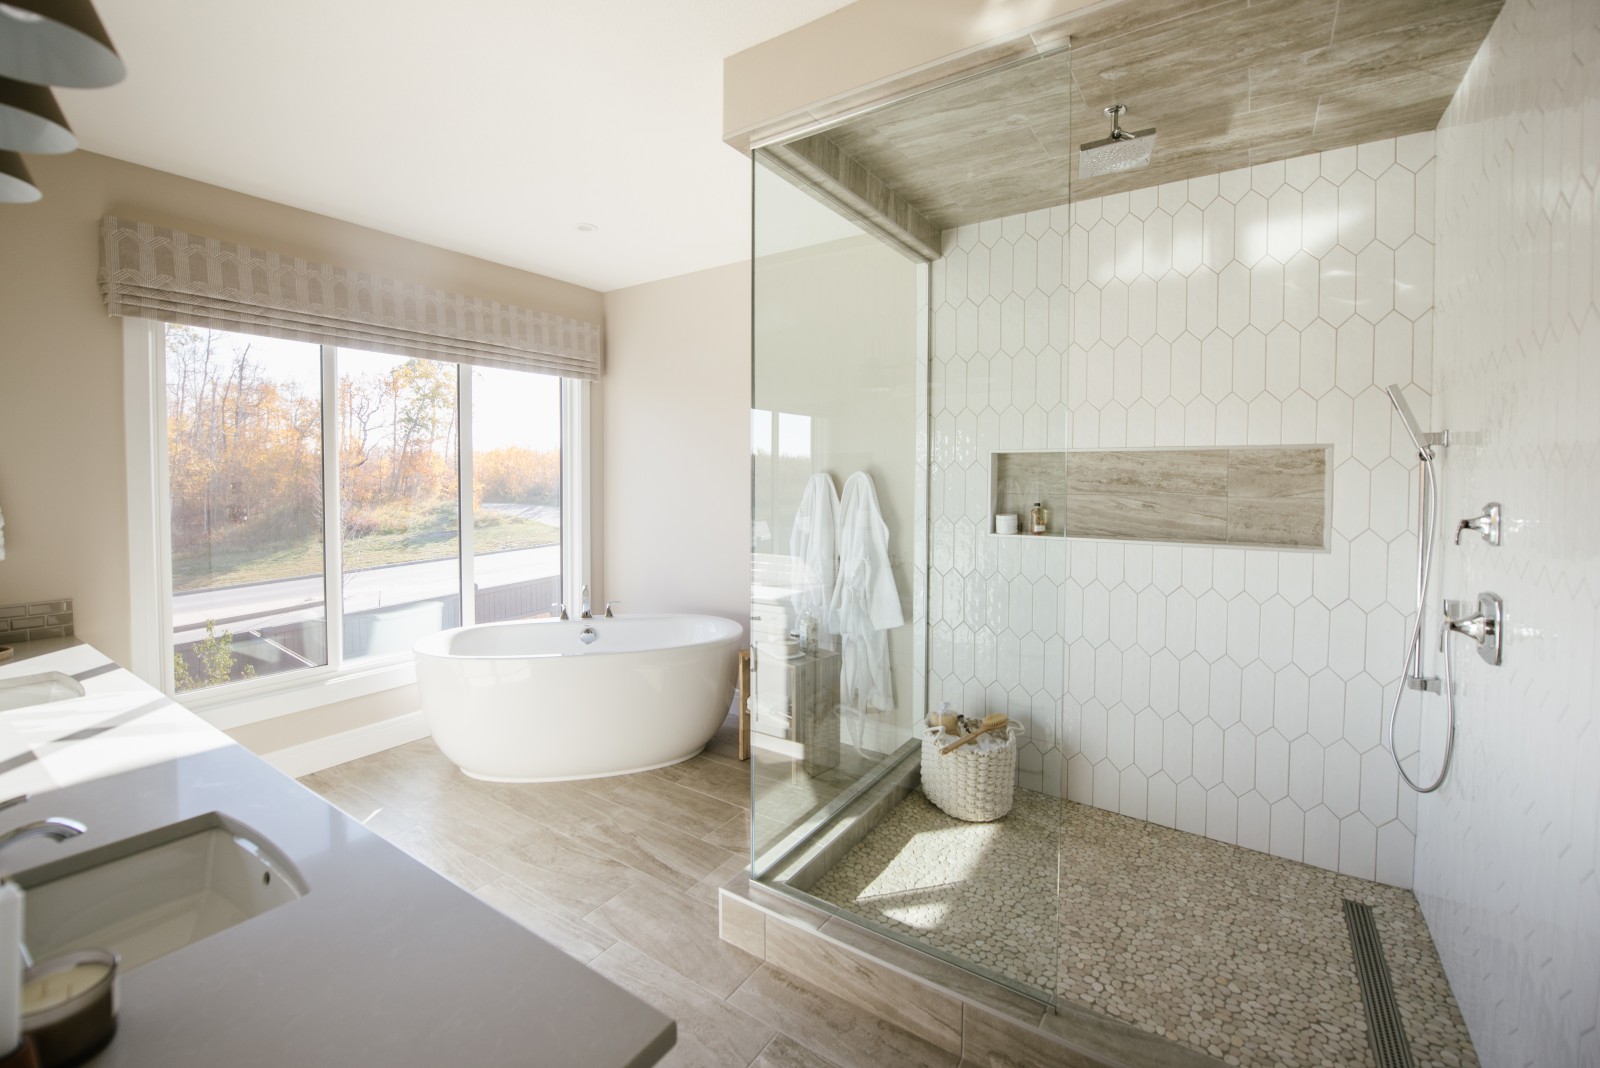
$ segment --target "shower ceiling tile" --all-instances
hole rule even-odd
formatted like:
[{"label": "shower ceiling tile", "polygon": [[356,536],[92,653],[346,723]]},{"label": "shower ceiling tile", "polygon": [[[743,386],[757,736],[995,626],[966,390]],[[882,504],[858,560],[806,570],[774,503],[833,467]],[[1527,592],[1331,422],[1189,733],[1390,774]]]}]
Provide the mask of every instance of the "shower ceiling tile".
[{"label": "shower ceiling tile", "polygon": [[[1116,204],[1116,210],[1138,222],[1172,210],[1149,193],[1155,185],[1272,163],[1252,177],[1268,197],[1284,183],[1305,190],[1315,177],[1303,160],[1291,174],[1281,161],[1328,149],[1432,130],[1500,9],[1500,2],[1439,4],[1436,0],[1367,0],[1352,11],[1350,0],[1235,0],[1197,5],[1123,0],[1093,6],[1062,25],[1074,44],[1070,50],[998,70],[860,114],[811,137],[828,139],[943,229],[1014,215],[1074,201],[1141,190],[1141,202]],[[1070,182],[1079,144],[1104,135],[1104,107],[1120,100],[1130,107],[1125,123],[1131,130],[1154,126],[1160,136],[1149,168]],[[997,226],[985,244],[1010,238]]]}]

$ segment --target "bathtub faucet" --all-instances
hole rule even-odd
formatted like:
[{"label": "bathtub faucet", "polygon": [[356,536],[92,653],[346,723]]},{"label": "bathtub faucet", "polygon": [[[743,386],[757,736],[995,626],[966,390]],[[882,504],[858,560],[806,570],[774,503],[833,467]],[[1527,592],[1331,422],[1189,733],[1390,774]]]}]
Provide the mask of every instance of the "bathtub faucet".
[{"label": "bathtub faucet", "polygon": [[593,618],[591,609],[590,588],[586,583],[581,590],[581,613],[580,618],[586,620]]}]

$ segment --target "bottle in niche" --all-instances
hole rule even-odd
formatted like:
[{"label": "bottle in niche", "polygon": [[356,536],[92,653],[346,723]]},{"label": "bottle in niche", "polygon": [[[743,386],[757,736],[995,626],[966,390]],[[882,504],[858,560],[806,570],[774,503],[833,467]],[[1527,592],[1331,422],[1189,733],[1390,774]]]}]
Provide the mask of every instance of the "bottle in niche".
[{"label": "bottle in niche", "polygon": [[1029,530],[1031,534],[1039,535],[1048,533],[1049,510],[1043,506],[1041,502],[1036,502],[1029,512]]}]

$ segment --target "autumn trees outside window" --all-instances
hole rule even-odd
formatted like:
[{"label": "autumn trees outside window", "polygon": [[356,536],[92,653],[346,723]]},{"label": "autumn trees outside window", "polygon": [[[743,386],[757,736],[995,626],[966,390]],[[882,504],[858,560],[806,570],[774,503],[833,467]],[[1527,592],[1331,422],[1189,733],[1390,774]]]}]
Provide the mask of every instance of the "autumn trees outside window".
[{"label": "autumn trees outside window", "polygon": [[[479,622],[544,615],[561,590],[561,379],[527,372],[483,368],[171,324],[165,326],[167,474],[170,491],[172,650],[175,686],[180,691],[408,651],[418,637],[463,622],[462,580],[472,583],[467,615]],[[463,508],[473,520],[463,532]]]}]

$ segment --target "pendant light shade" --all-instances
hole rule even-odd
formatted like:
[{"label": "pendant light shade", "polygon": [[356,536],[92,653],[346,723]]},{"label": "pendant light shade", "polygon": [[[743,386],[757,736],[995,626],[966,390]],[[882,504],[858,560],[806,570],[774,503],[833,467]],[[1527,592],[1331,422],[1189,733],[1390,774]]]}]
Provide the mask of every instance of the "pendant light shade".
[{"label": "pendant light shade", "polygon": [[74,151],[78,143],[49,88],[0,77],[0,149],[31,153],[62,153]]},{"label": "pendant light shade", "polygon": [[32,179],[20,156],[14,152],[0,150],[0,203],[29,203],[40,199],[42,195]]},{"label": "pendant light shade", "polygon": [[125,77],[125,68],[90,0],[0,0],[0,76],[35,84],[77,88],[99,88],[115,84]]}]

